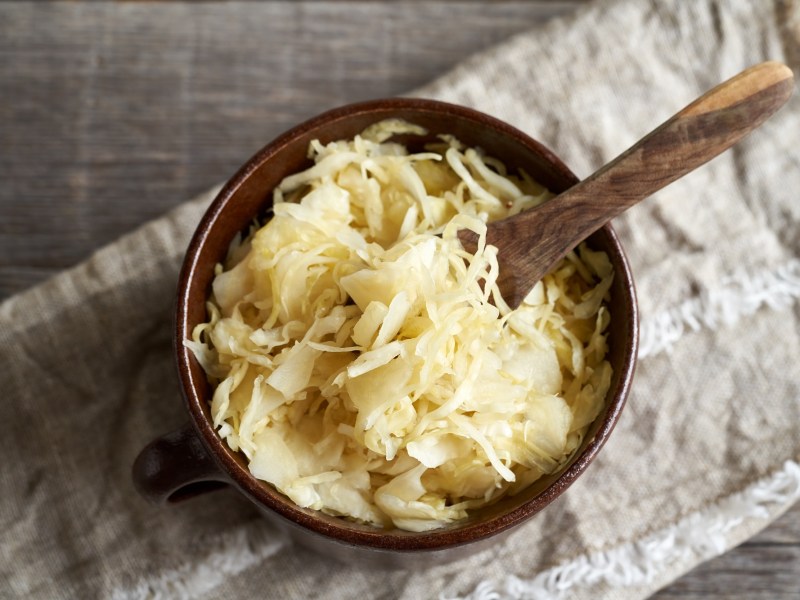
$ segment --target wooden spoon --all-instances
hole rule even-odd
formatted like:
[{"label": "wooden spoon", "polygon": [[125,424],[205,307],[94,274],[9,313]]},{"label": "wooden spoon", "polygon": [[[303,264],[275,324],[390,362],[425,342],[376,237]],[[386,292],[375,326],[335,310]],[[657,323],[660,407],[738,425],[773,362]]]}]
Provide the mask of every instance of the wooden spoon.
[{"label": "wooden spoon", "polygon": [[[500,269],[498,284],[504,299],[511,308],[516,308],[535,284],[584,239],[620,213],[723,152],[774,114],[790,97],[794,88],[792,71],[780,62],[766,62],[752,67],[710,90],[599,170],[563,193],[536,207],[488,225],[487,243],[497,246]],[[475,249],[475,234],[463,229],[458,235],[467,250]]]}]

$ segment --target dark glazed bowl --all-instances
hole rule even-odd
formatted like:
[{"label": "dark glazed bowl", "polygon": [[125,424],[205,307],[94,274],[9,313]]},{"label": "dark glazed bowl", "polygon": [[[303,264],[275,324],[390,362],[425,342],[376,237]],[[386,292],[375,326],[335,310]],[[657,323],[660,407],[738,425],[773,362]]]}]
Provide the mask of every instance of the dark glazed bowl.
[{"label": "dark glazed bowl", "polygon": [[182,343],[197,325],[207,319],[205,305],[217,263],[222,261],[234,236],[270,210],[273,189],[285,176],[309,167],[308,143],[317,138],[323,143],[355,136],[373,123],[388,118],[400,118],[427,128],[430,135],[395,138],[411,146],[420,146],[441,133],[453,134],[467,145],[480,147],[506,164],[511,172],[519,167],[557,194],[577,183],[577,178],[553,153],[517,129],[484,114],[463,107],[422,99],[387,99],[350,105],[327,112],[290,130],[262,149],[225,185],[201,221],[187,251],[179,282],[175,346],[178,369],[190,420],[188,427],[160,438],[143,450],[134,467],[134,479],[143,495],[155,501],[172,502],[227,483],[236,487],[274,521],[285,526],[297,541],[338,557],[394,566],[424,565],[450,560],[480,550],[537,513],[565,491],[588,466],[608,438],[624,406],[633,374],[638,342],[638,316],[632,275],[619,240],[609,225],[589,237],[589,246],[607,252],[616,271],[610,299],[609,358],[614,371],[605,407],[588,432],[581,447],[562,470],[540,480],[522,492],[472,514],[468,519],[441,529],[424,533],[378,529],[299,507],[269,485],[251,476],[243,456],[230,450],[212,426],[209,410],[212,391],[199,364]]}]

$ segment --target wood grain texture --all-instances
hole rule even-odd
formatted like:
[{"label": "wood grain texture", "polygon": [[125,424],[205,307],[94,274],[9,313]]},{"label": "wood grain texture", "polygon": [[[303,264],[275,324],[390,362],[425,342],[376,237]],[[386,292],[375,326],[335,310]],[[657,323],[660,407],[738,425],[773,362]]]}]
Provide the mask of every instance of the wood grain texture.
[{"label": "wood grain texture", "polygon": [[[488,225],[486,243],[496,246],[501,267],[498,284],[511,309],[518,307],[535,283],[547,274],[563,257],[591,234],[624,211],[725,151],[763,123],[786,103],[794,89],[793,73],[787,66],[776,62],[766,62],[750,68],[713,88],[652,131],[610,162],[549,202]],[[474,247],[474,233],[463,230],[458,235],[469,249]],[[536,239],[535,247],[528,242]]]},{"label": "wood grain texture", "polygon": [[[322,0],[292,3],[203,3],[198,6],[167,3],[0,3],[0,214],[0,299],[82,260],[95,249],[223,179],[269,139],[304,118],[340,103],[399,94],[424,84],[467,56],[580,4],[580,0],[557,2],[381,2]],[[655,596],[694,598],[797,598],[800,567],[800,507],[795,508],[763,533],[739,548],[703,565]]]},{"label": "wood grain texture", "polygon": [[404,93],[430,81],[464,58],[574,6],[571,2],[502,3],[490,9],[476,2],[402,3],[335,2],[242,4],[79,3],[0,3],[0,137],[3,141],[0,172],[0,249],[0,299],[86,257],[92,250],[231,175],[255,151],[285,129],[320,111],[349,102]]}]

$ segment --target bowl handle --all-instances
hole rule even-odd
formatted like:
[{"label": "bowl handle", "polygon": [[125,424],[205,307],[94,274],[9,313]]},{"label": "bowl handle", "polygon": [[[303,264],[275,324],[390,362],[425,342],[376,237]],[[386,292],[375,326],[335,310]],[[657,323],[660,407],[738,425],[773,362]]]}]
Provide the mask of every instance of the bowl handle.
[{"label": "bowl handle", "polygon": [[219,489],[230,483],[230,479],[223,473],[203,445],[190,422],[185,426],[162,436],[147,445],[138,455],[132,467],[133,482],[138,492],[146,499],[157,504],[176,503],[207,492]]}]

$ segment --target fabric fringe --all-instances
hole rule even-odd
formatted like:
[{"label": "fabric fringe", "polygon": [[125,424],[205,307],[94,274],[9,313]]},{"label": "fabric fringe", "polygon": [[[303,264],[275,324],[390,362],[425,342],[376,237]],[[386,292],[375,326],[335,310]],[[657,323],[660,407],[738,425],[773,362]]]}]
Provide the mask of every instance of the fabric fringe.
[{"label": "fabric fringe", "polygon": [[225,581],[262,562],[288,544],[288,539],[279,531],[266,525],[266,521],[258,520],[233,531],[210,540],[206,545],[214,549],[205,559],[198,562],[186,563],[177,568],[164,571],[152,577],[142,579],[132,587],[115,589],[111,595],[111,600],[193,600],[217,587]]},{"label": "fabric fringe", "polygon": [[[589,587],[601,583],[614,587],[646,585],[674,562],[692,557],[699,563],[727,550],[727,533],[747,518],[769,519],[768,505],[787,506],[800,498],[800,464],[788,460],[782,470],[742,492],[722,500],[718,505],[692,515],[674,525],[638,542],[625,544],[610,550],[583,556],[542,572],[532,579],[523,579],[513,575],[507,576],[499,592],[493,582],[483,581],[464,600],[498,600],[502,599],[557,600],[575,586]],[[644,320],[641,325],[639,359],[667,351],[686,333],[732,325],[764,306],[777,310],[787,308],[800,298],[800,260],[794,259],[773,270],[755,274],[742,271],[725,278],[718,289],[704,291],[698,296]],[[252,523],[209,544],[217,549],[201,562],[166,571],[126,589],[117,589],[112,596],[113,600],[175,599],[188,600],[213,589],[229,577],[240,573],[274,554],[289,541],[265,526],[259,534]]]},{"label": "fabric fringe", "polygon": [[726,551],[730,532],[747,519],[760,519],[766,521],[800,499],[800,464],[790,460],[780,470],[740,492],[725,498],[715,505],[693,514],[668,527],[637,542],[629,542],[609,550],[584,555],[542,572],[532,579],[523,579],[513,575],[508,576],[498,589],[493,582],[482,581],[470,595],[456,600],[560,600],[576,587],[589,588],[600,584],[614,588],[649,585],[669,567],[678,563],[693,564],[710,559]]},{"label": "fabric fringe", "polygon": [[[728,533],[748,518],[768,519],[775,511],[767,507],[786,508],[800,499],[800,464],[787,460],[782,470],[739,493],[723,499],[716,505],[695,513],[675,524],[640,541],[627,543],[607,551],[584,555],[542,572],[530,580],[511,575],[506,578],[499,591],[492,581],[481,582],[472,593],[460,600],[559,600],[574,586],[590,587],[601,583],[611,587],[633,587],[649,584],[669,566],[681,560],[693,559],[692,563],[698,563],[719,555],[728,549]],[[755,274],[741,271],[724,278],[719,288],[704,291],[698,296],[643,320],[640,329],[639,359],[669,351],[685,333],[733,325],[763,307],[779,310],[787,309],[800,298],[800,260],[793,259],[775,269]]]},{"label": "fabric fringe", "polygon": [[800,260],[794,259],[772,270],[755,274],[740,271],[725,278],[719,288],[701,292],[699,297],[690,299],[677,306],[660,312],[642,321],[640,332],[639,358],[655,355],[671,349],[674,343],[688,331],[698,331],[703,328],[714,330],[721,326],[731,326],[742,318],[753,314],[763,306],[778,310],[787,308],[800,298]]}]

